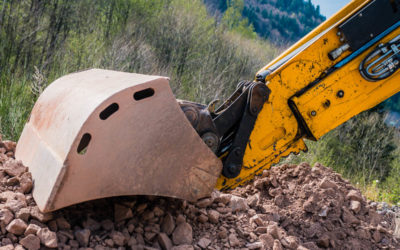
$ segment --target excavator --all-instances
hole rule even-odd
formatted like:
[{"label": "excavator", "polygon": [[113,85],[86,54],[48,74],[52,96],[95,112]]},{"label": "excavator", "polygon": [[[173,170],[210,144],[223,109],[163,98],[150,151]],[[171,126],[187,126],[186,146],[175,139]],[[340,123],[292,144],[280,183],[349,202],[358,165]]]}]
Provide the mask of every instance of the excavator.
[{"label": "excavator", "polygon": [[47,212],[90,200],[116,196],[145,195],[173,197],[193,201],[209,196],[214,189],[223,190],[232,189],[249,181],[292,153],[297,154],[308,149],[304,140],[317,140],[325,134],[359,113],[375,106],[400,91],[400,0],[353,0],[258,72],[253,80],[240,82],[232,95],[218,106],[213,102],[207,105],[175,99],[170,87],[168,78],[164,77],[95,69],[74,73],[61,77],[46,88],[37,101],[19,139],[16,150],[16,158],[29,168],[34,180],[33,196],[41,211]]}]

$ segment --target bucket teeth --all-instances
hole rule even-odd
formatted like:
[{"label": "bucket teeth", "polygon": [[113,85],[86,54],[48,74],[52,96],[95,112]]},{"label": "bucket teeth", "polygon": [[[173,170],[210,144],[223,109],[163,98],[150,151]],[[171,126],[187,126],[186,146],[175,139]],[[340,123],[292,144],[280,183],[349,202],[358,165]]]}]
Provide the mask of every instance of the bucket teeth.
[{"label": "bucket teeth", "polygon": [[168,78],[161,77],[94,69],[65,76],[55,81],[42,93],[32,111],[29,121],[25,126],[16,149],[16,158],[30,168],[34,181],[33,197],[43,212],[53,211],[73,204],[106,197],[132,195],[152,195],[173,197],[193,201],[206,196],[212,192],[222,168],[220,160],[212,153],[193,129],[180,108],[168,84]]}]

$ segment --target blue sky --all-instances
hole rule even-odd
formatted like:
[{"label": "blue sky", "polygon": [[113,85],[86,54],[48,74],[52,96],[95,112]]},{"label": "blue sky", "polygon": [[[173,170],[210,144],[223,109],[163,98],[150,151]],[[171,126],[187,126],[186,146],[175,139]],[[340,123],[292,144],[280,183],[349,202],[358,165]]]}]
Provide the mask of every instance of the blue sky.
[{"label": "blue sky", "polygon": [[313,4],[315,5],[319,5],[320,7],[321,14],[327,17],[328,18],[339,10],[344,6],[352,0],[312,0]]}]

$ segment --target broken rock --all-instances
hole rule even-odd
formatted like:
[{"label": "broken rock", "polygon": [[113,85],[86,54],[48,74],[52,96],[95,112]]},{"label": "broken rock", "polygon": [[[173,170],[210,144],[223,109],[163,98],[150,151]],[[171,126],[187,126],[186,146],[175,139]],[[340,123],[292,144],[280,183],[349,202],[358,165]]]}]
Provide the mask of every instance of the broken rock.
[{"label": "broken rock", "polygon": [[19,219],[13,219],[6,228],[7,231],[16,235],[22,235],[27,227],[27,225],[23,220]]},{"label": "broken rock", "polygon": [[337,185],[333,182],[328,179],[328,177],[324,177],[321,181],[320,184],[320,188],[325,189],[332,188],[336,190],[337,189]]},{"label": "broken rock", "polygon": [[259,201],[259,194],[254,194],[256,195],[253,195],[247,198],[247,203],[250,207],[254,207],[258,205]]},{"label": "broken rock", "polygon": [[273,246],[273,250],[283,250],[282,245],[279,240],[275,240]]},{"label": "broken rock", "polygon": [[273,246],[274,242],[274,238],[269,234],[263,234],[259,237],[261,241],[262,242],[264,247],[267,248]]},{"label": "broken rock", "polygon": [[89,239],[91,232],[89,229],[82,229],[84,230],[79,230],[74,232],[77,241],[78,241],[80,246],[85,247],[88,245],[89,241]]},{"label": "broken rock", "polygon": [[37,235],[39,238],[42,244],[49,248],[57,248],[58,245],[56,233],[55,232],[51,232],[48,228],[42,228],[38,230]]},{"label": "broken rock", "polygon": [[355,190],[351,190],[351,192],[350,190],[346,196],[346,199],[349,200],[353,200],[361,202],[363,201],[362,197],[359,191]]},{"label": "broken rock", "polygon": [[38,231],[42,228],[41,227],[35,224],[29,224],[25,231],[24,235],[35,234],[36,236],[37,232]]},{"label": "broken rock", "polygon": [[101,227],[100,223],[95,220],[91,218],[88,218],[87,220],[83,222],[83,227],[90,230],[91,231],[95,231],[100,229]]},{"label": "broken rock", "polygon": [[240,246],[241,242],[240,241],[234,233],[231,233],[228,238],[230,246],[232,247],[236,247]]},{"label": "broken rock", "polygon": [[200,216],[199,214],[198,220],[199,222],[204,223],[208,221],[208,216],[207,216],[203,214],[201,214]]},{"label": "broken rock", "polygon": [[250,223],[254,223],[258,226],[264,226],[264,222],[263,221],[257,213],[256,215],[255,215],[251,218],[250,219]]},{"label": "broken rock", "polygon": [[29,235],[21,239],[19,242],[22,246],[29,250],[35,250],[40,249],[40,240],[37,236],[30,234]]},{"label": "broken rock", "polygon": [[31,192],[33,185],[32,176],[30,172],[26,172],[22,174],[19,180],[20,186],[20,191],[25,194]]},{"label": "broken rock", "polygon": [[120,232],[116,231],[112,233],[111,237],[114,243],[119,246],[123,246],[125,243],[126,239],[125,236]]},{"label": "broken rock", "polygon": [[262,249],[263,247],[263,243],[261,242],[256,242],[248,244],[246,246],[249,250]]},{"label": "broken rock", "polygon": [[358,224],[361,222],[345,207],[343,207],[342,210],[343,210],[342,214],[342,218],[345,223],[352,224]]},{"label": "broken rock", "polygon": [[245,211],[249,208],[246,202],[246,199],[245,199],[241,197],[236,196],[232,196],[230,201],[229,205],[232,210],[232,212]]},{"label": "broken rock", "polygon": [[13,213],[10,210],[6,209],[1,209],[0,212],[0,222],[4,223],[4,225],[8,225],[12,220],[14,217]]},{"label": "broken rock", "polygon": [[4,170],[9,176],[13,177],[22,175],[23,173],[27,171],[27,169],[26,167],[22,165],[22,163],[17,161],[13,159],[9,159],[4,165]]},{"label": "broken rock", "polygon": [[200,239],[197,244],[200,248],[205,249],[210,245],[211,241],[211,240],[205,237],[204,237]]},{"label": "broken rock", "polygon": [[23,199],[13,199],[7,200],[7,201],[4,206],[6,208],[14,212],[15,213],[19,211],[21,209],[26,207],[27,205],[25,199],[25,198]]},{"label": "broken rock", "polygon": [[214,191],[212,195],[214,198],[214,202],[217,203],[221,203],[227,205],[231,200],[232,196],[233,195],[229,194],[222,193],[218,191]]},{"label": "broken rock", "polygon": [[114,217],[116,222],[123,221],[123,220],[132,218],[133,216],[132,210],[130,208],[119,204],[115,204],[114,207]]},{"label": "broken rock", "polygon": [[57,225],[60,230],[67,230],[71,228],[71,226],[69,222],[63,217],[60,217],[56,219],[56,221]]},{"label": "broken rock", "polygon": [[208,213],[208,218],[211,223],[217,224],[219,220],[220,215],[218,211],[214,210],[209,210]]},{"label": "broken rock", "polygon": [[28,222],[28,220],[30,216],[30,212],[29,208],[21,208],[20,210],[16,212],[16,218],[24,220],[26,222]]},{"label": "broken rock", "polygon": [[283,237],[280,241],[283,246],[284,247],[290,249],[297,249],[298,245],[298,243],[296,239],[296,237],[292,236],[285,236],[287,237]]},{"label": "broken rock", "polygon": [[356,213],[357,214],[361,209],[361,203],[359,201],[355,200],[351,200],[350,205],[350,209]]},{"label": "broken rock", "polygon": [[167,234],[167,235],[171,235],[175,228],[175,224],[174,219],[171,214],[167,213],[164,218],[161,226],[161,230]]},{"label": "broken rock", "polygon": [[170,239],[166,233],[159,233],[158,236],[158,242],[162,248],[162,249],[167,250],[168,250],[172,249],[173,245]]},{"label": "broken rock", "polygon": [[[5,140],[2,142],[7,152],[15,152],[16,146],[16,142],[11,141],[7,140]],[[0,139],[1,141],[1,136]]]},{"label": "broken rock", "polygon": [[200,208],[205,208],[209,206],[213,203],[213,199],[211,198],[205,198],[203,199],[202,199],[198,201],[197,200],[196,206]]},{"label": "broken rock", "polygon": [[38,220],[43,223],[45,223],[53,219],[53,214],[51,213],[44,213],[40,212],[39,208],[36,205],[35,207],[31,207],[30,212],[32,217]]},{"label": "broken rock", "polygon": [[177,245],[187,244],[191,244],[193,239],[192,232],[192,228],[188,223],[184,222],[177,226],[172,235],[173,243]]},{"label": "broken rock", "polygon": [[170,250],[194,250],[194,247],[190,245],[181,245],[177,246],[175,246]]}]

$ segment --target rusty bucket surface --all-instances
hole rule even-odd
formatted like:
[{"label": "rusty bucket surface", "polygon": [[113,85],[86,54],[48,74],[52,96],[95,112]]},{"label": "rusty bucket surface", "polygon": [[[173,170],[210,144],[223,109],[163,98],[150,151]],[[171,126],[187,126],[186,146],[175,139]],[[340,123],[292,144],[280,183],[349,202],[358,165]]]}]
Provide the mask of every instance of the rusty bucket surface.
[{"label": "rusty bucket surface", "polygon": [[29,121],[25,126],[16,148],[16,158],[30,168],[34,181],[33,196],[39,207],[44,212],[56,210],[77,203],[105,197],[131,195],[152,195],[174,197],[192,201],[209,195],[214,187],[222,167],[220,160],[212,153],[193,129],[178,105],[168,83],[168,78],[161,77],[95,69],[67,75],[55,81],[42,93],[32,111]]}]

